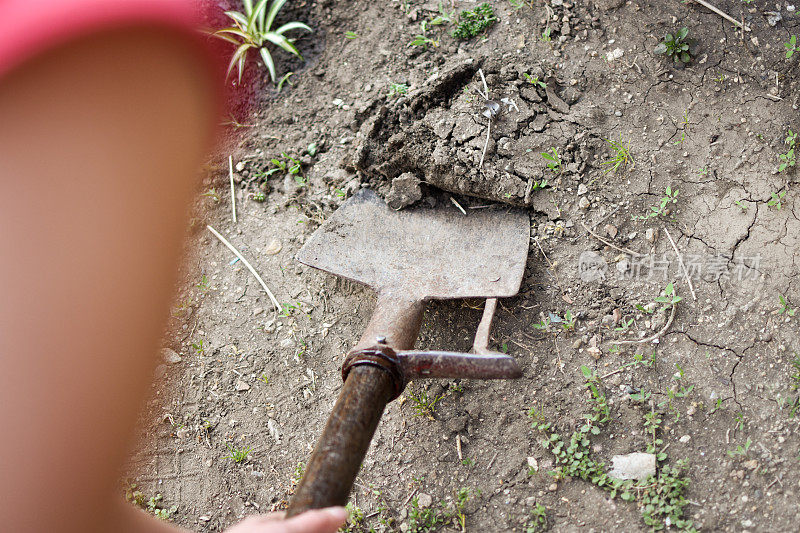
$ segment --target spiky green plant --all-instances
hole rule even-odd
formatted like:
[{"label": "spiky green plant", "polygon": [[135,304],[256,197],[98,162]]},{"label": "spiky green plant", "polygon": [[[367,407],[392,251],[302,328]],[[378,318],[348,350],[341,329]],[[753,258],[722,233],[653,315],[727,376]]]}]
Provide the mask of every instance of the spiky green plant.
[{"label": "spiky green plant", "polygon": [[234,67],[238,67],[238,79],[240,83],[248,52],[252,49],[257,49],[269,72],[272,83],[276,82],[276,75],[274,63],[271,54],[266,45],[272,43],[302,59],[301,55],[293,43],[294,39],[288,39],[284,34],[289,31],[301,29],[312,32],[312,28],[301,22],[295,21],[287,23],[272,31],[272,27],[277,14],[284,5],[287,0],[260,0],[253,6],[253,0],[242,0],[244,8],[244,13],[236,11],[226,11],[225,14],[234,22],[234,26],[215,31],[213,35],[237,46],[229,64],[227,74],[230,75]]}]

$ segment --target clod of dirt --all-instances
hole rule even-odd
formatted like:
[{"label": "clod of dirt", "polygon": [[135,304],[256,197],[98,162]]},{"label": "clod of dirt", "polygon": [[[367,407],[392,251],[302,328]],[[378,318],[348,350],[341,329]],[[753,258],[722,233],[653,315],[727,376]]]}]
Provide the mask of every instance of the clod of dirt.
[{"label": "clod of dirt", "polygon": [[413,174],[408,171],[393,179],[390,191],[386,196],[387,204],[393,209],[398,210],[413,204],[422,198],[422,193],[420,185],[421,181]]},{"label": "clod of dirt", "polygon": [[656,458],[654,454],[637,452],[625,455],[617,455],[612,457],[612,468],[609,474],[611,477],[622,480],[642,480],[652,475],[655,475],[656,467]]},{"label": "clod of dirt", "polygon": [[[361,179],[380,192],[387,189],[386,185],[406,173],[411,173],[429,185],[446,191],[510,204],[538,208],[534,185],[553,177],[540,153],[556,148],[560,163],[567,172],[579,173],[584,169],[591,155],[584,153],[587,144],[597,142],[578,121],[585,119],[572,106],[580,99],[576,87],[570,87],[569,96],[553,77],[538,85],[524,81],[522,75],[493,58],[481,61],[467,60],[430,77],[420,88],[403,97],[386,103],[362,124],[359,136],[361,140],[354,155],[352,167],[357,170]],[[484,72],[488,96],[483,91],[479,68]]]}]

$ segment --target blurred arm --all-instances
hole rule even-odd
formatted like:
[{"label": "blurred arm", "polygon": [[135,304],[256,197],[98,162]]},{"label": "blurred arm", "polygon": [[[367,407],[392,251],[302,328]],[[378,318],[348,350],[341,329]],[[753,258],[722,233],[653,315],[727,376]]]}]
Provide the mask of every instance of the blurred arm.
[{"label": "blurred arm", "polygon": [[118,479],[141,402],[145,398],[177,270],[186,215],[198,166],[211,136],[214,106],[208,71],[193,47],[183,39],[157,30],[133,29],[91,36],[33,61],[0,80],[0,399],[4,438],[0,440],[0,529],[17,532],[178,531],[118,505]]}]

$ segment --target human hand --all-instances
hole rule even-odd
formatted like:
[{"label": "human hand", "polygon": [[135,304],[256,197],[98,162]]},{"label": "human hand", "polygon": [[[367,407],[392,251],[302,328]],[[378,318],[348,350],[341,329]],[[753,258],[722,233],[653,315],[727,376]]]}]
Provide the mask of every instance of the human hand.
[{"label": "human hand", "polygon": [[284,519],[285,513],[274,513],[267,515],[251,516],[229,529],[224,533],[334,533],[347,521],[347,511],[341,507],[331,507],[325,509],[308,511],[289,519]]}]

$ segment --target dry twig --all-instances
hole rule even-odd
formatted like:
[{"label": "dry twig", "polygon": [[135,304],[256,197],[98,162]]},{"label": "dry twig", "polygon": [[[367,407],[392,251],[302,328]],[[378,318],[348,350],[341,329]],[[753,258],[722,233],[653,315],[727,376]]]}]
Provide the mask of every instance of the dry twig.
[{"label": "dry twig", "polygon": [[619,251],[632,255],[634,257],[644,257],[644,254],[639,253],[623,247],[619,247],[607,241],[595,233],[590,229],[581,221],[582,227],[592,236],[604,244]]},{"label": "dry twig", "polygon": [[235,196],[234,177],[233,173],[232,156],[229,156],[229,173],[231,193],[232,217],[234,225],[237,223],[236,205]]},{"label": "dry twig", "polygon": [[704,0],[693,0],[694,2],[699,4],[705,7],[727,20],[743,30],[749,32],[750,28],[732,17],[714,6],[708,2]]},{"label": "dry twig", "polygon": [[261,277],[252,266],[232,244],[225,239],[222,235],[209,225],[206,227],[230,250],[231,250],[248,269],[258,281],[267,294],[274,306],[276,311],[279,311],[281,307],[279,303],[271,291]]},{"label": "dry twig", "polygon": [[698,300],[697,299],[693,285],[688,270],[684,264],[682,256],[677,247],[675,242],[666,228],[663,229],[668,238],[678,258],[680,266],[682,270],[689,287],[691,293],[694,301]]}]

